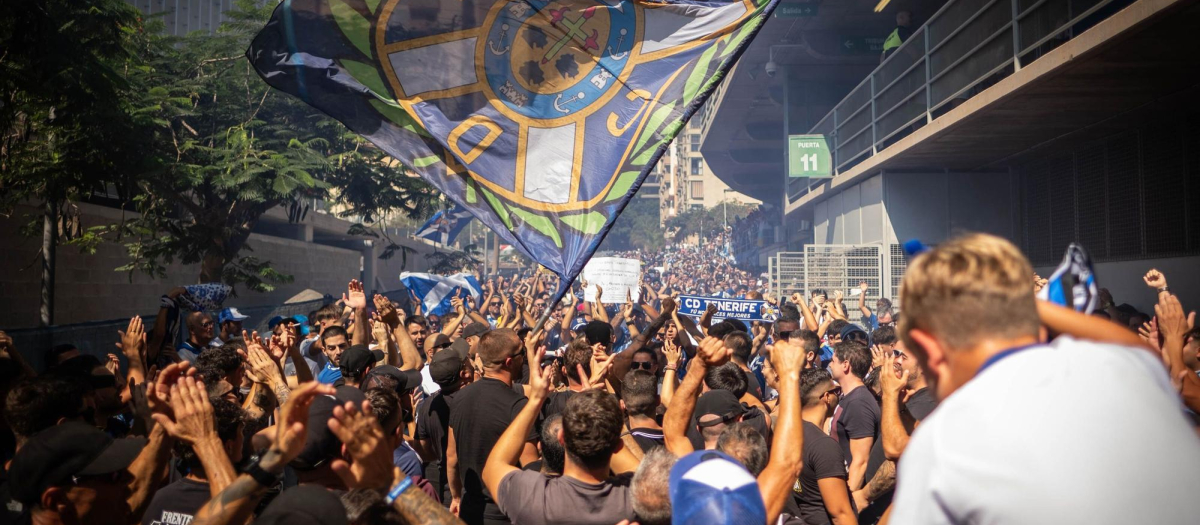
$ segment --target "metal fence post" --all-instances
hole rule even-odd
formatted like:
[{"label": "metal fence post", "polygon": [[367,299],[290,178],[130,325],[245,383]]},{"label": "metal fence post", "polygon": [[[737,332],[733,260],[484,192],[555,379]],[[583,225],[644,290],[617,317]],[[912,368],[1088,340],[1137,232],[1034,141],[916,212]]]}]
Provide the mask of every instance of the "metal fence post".
[{"label": "metal fence post", "polygon": [[926,114],[927,124],[932,122],[932,87],[930,82],[931,76],[930,45],[930,26],[927,22],[923,32],[923,40],[924,50],[923,57],[925,64],[925,76],[926,106]]},{"label": "metal fence post", "polygon": [[870,75],[870,103],[871,117],[872,155],[878,154],[878,146],[876,118],[876,97],[875,74],[873,71]]},{"label": "metal fence post", "polygon": [[1021,70],[1020,55],[1020,41],[1019,18],[1019,11],[1018,0],[1011,0],[1012,25],[1011,29],[1013,37],[1013,54],[1014,72]]}]

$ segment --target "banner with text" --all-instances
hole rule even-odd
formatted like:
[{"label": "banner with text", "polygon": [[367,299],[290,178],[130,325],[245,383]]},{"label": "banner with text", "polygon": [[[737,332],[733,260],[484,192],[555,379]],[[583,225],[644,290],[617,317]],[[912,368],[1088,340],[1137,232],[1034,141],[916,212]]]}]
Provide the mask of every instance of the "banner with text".
[{"label": "banner with text", "polygon": [[601,303],[612,304],[625,302],[627,292],[635,303],[639,300],[639,283],[641,264],[640,260],[611,257],[594,257],[585,266],[582,273],[582,278],[587,281],[588,286],[585,292],[585,300],[589,302],[595,302],[597,284],[603,289]]},{"label": "banner with text", "polygon": [[715,297],[688,296],[680,296],[678,302],[679,313],[686,316],[701,317],[711,303],[717,307],[717,313],[713,316],[714,320],[735,319],[746,322],[753,321],[773,322],[778,319],[779,312],[777,308],[765,301],[759,300],[726,299]]}]

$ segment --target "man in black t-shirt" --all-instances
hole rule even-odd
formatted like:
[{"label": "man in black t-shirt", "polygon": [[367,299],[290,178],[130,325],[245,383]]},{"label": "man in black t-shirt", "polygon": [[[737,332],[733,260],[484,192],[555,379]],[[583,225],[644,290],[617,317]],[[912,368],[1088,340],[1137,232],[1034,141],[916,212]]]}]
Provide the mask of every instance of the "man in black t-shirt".
[{"label": "man in black t-shirt", "polygon": [[752,338],[746,332],[734,331],[724,336],[723,341],[724,345],[732,350],[731,361],[745,374],[747,385],[746,392],[761,400],[763,396],[761,384],[748,365],[753,346]]},{"label": "man in black t-shirt", "polygon": [[865,346],[853,341],[843,341],[836,344],[830,367],[830,373],[842,390],[842,397],[834,414],[831,426],[831,436],[838,441],[847,464],[848,480],[851,490],[858,490],[865,481],[865,472],[870,450],[879,437],[880,417],[879,405],[863,381],[871,365],[871,355]]},{"label": "man in black t-shirt", "polygon": [[864,487],[852,494],[857,507],[861,510],[860,523],[875,524],[891,503],[894,492],[896,472],[896,462],[913,431],[937,406],[937,399],[914,355],[900,342],[880,370],[893,373],[880,372],[880,381],[882,394],[881,419],[881,439],[873,446],[867,467]]},{"label": "man in black t-shirt", "polygon": [[[178,440],[174,446],[174,454],[187,470],[187,476],[161,488],[155,494],[142,518],[141,525],[189,524],[194,516],[212,497],[207,475],[203,464],[191,445]],[[250,419],[245,411],[234,403],[214,397],[211,401],[218,437],[228,457],[229,465],[239,463],[242,458],[245,422]]]},{"label": "man in black t-shirt", "polygon": [[[467,386],[454,395],[450,407],[449,431],[447,442],[447,467],[451,496],[450,510],[469,525],[510,523],[482,483],[481,474],[489,453],[502,433],[526,404],[528,400],[512,389],[513,378],[520,373],[525,357],[521,341],[512,329],[495,329],[483,335],[477,347],[477,354],[482,363],[484,374],[482,378]],[[534,430],[527,436],[521,459],[522,464],[533,461],[537,454],[534,442],[537,436]]]},{"label": "man in black t-shirt", "polygon": [[446,476],[446,451],[450,413],[453,396],[473,378],[473,369],[466,357],[453,347],[435,353],[429,365],[431,379],[440,387],[439,391],[417,404],[416,411],[416,436],[421,454],[427,462],[424,467],[424,478],[429,481],[445,506],[449,506],[451,500]]},{"label": "man in black t-shirt", "polygon": [[838,386],[834,385],[828,372],[820,369],[807,369],[800,374],[802,409],[801,417],[804,421],[803,466],[792,497],[785,505],[786,511],[809,525],[821,525],[854,523],[855,515],[847,486],[847,475],[841,449],[835,441],[820,429],[838,403]]}]

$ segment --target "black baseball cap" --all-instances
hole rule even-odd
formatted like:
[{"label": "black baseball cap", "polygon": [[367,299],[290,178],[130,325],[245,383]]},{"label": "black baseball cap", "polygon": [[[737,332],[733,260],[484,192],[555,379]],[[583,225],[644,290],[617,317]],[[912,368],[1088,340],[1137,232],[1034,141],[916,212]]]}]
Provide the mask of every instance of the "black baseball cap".
[{"label": "black baseball cap", "polygon": [[459,376],[464,358],[459,352],[452,348],[446,351],[442,351],[435,354],[429,365],[429,372],[433,381],[443,388],[456,382]]},{"label": "black baseball cap", "polygon": [[[695,408],[695,416],[698,423],[702,428],[728,422],[745,413],[745,408],[731,391],[719,389],[704,393],[698,398]],[[707,415],[717,415],[719,419],[706,422],[700,422],[700,418]]]},{"label": "black baseball cap", "polygon": [[366,398],[365,394],[358,388],[346,385],[336,387],[334,396],[323,395],[315,398],[310,405],[305,446],[297,457],[289,465],[295,470],[309,471],[317,468],[339,455],[342,443],[328,427],[328,422],[333,416],[334,408],[349,402],[359,407]]},{"label": "black baseball cap", "polygon": [[482,323],[476,322],[468,325],[464,328],[462,336],[463,338],[475,336],[480,336],[487,332],[490,328],[490,327]]},{"label": "black baseball cap", "polygon": [[146,439],[132,438],[115,440],[96,428],[81,422],[66,422],[35,433],[15,455],[8,472],[8,483],[13,499],[27,505],[35,504],[46,489],[71,482],[71,478],[109,474],[125,469],[135,460],[146,444]]},{"label": "black baseball cap", "polygon": [[397,393],[405,393],[414,389],[422,384],[422,378],[421,373],[417,370],[401,370],[395,366],[389,365],[381,365],[371,370],[367,376],[368,380],[364,380],[364,390],[370,382],[369,378],[373,376],[387,376],[395,379],[398,383],[396,389]]},{"label": "black baseball cap", "polygon": [[254,522],[257,525],[346,525],[348,521],[345,509],[339,497],[332,492],[318,485],[298,485],[280,493]]},{"label": "black baseball cap", "polygon": [[360,344],[351,346],[345,350],[341,356],[339,367],[343,374],[347,374],[355,377],[362,377],[368,367],[383,359],[384,355],[382,351],[378,350],[370,350],[368,346]]}]

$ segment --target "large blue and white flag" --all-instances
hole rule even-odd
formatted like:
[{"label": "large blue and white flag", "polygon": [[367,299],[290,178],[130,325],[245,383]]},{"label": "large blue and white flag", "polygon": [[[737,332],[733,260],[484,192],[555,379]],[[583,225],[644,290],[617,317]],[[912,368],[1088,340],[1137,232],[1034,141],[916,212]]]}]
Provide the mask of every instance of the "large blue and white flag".
[{"label": "large blue and white flag", "polygon": [[436,213],[419,229],[414,233],[415,237],[422,238],[448,246],[466,226],[473,216],[470,212],[456,205],[449,210],[441,210]]},{"label": "large blue and white flag", "polygon": [[462,206],[522,253],[561,276],[559,295],[578,274],[675,136],[718,86],[780,0],[284,0],[247,51],[248,58],[266,82],[326,112],[372,142]]},{"label": "large blue and white flag", "polygon": [[448,276],[425,273],[404,272],[400,276],[401,281],[422,303],[423,311],[428,314],[444,315],[452,311],[451,298],[455,296],[454,291],[458,290],[457,296],[462,298],[471,297],[477,301],[481,300],[482,287],[473,275],[466,273],[460,273]]},{"label": "large blue and white flag", "polygon": [[1094,310],[1097,302],[1098,289],[1091,259],[1087,252],[1076,243],[1071,243],[1066,250],[1063,260],[1053,273],[1047,280],[1047,284],[1038,292],[1036,297],[1089,314]]}]

